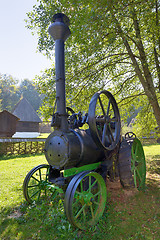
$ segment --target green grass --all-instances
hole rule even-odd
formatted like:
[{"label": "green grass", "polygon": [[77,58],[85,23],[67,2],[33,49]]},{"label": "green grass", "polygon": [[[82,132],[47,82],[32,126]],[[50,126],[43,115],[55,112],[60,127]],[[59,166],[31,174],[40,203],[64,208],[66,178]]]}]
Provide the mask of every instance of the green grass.
[{"label": "green grass", "polygon": [[153,144],[151,145],[142,147],[144,148],[144,151],[146,156],[154,156],[159,155],[160,157],[160,145],[158,144]]},{"label": "green grass", "polygon": [[159,240],[160,232],[160,149],[160,145],[144,146],[147,163],[147,177],[146,192],[141,192],[127,191],[120,188],[112,187],[108,187],[108,198],[105,211],[102,217],[97,225],[85,231],[81,231],[70,225],[64,213],[63,202],[63,197],[53,202],[44,201],[40,204],[36,204],[28,205],[24,199],[22,187],[24,179],[29,170],[38,165],[46,162],[44,155],[26,156],[0,158],[0,239],[5,240],[16,240],[20,239],[23,240],[38,239],[42,240],[61,239],[67,240],[82,239],[117,240],[136,239]]},{"label": "green grass", "polygon": [[15,202],[19,205],[22,201],[23,196],[22,195],[22,187],[23,181],[27,173],[30,170],[37,165],[43,163],[48,163],[45,159],[44,155],[38,155],[34,156],[29,155],[31,156],[13,157],[1,157],[0,162],[0,205],[1,207],[8,206],[15,206]]}]

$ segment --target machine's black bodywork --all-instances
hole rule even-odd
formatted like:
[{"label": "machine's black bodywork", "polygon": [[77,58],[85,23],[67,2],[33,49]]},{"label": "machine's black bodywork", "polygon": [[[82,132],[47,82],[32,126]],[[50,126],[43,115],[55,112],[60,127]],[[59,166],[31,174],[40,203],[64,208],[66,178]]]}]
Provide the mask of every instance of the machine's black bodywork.
[{"label": "machine's black bodywork", "polygon": [[[65,77],[64,42],[70,36],[69,23],[69,19],[63,14],[56,14],[54,17],[54,23],[51,24],[48,31],[55,41],[55,57],[56,79],[56,107],[57,111],[53,114],[52,122],[52,126],[54,126],[54,132],[52,132],[46,141],[45,148],[45,155],[48,162],[52,167],[57,169],[77,167],[105,160],[107,154],[106,151],[113,150],[120,140],[120,119],[118,107],[112,95],[107,91],[102,91],[95,94],[91,100],[88,114],[83,115],[80,113],[76,114],[70,109],[71,112],[70,117],[67,113],[65,90]],[[109,116],[109,105],[108,110],[103,108],[103,103],[101,103],[102,112],[98,119],[95,112],[97,100],[100,101],[101,95],[105,95],[106,98],[110,99],[110,105],[112,104],[115,111],[114,119]],[[99,129],[96,128],[99,125],[105,126],[106,130],[101,134]],[[87,122],[90,127],[86,130],[80,129],[79,126],[83,126]],[[110,139],[106,139],[109,134]],[[114,137],[112,133],[114,128]],[[109,125],[111,126],[109,130]]]}]

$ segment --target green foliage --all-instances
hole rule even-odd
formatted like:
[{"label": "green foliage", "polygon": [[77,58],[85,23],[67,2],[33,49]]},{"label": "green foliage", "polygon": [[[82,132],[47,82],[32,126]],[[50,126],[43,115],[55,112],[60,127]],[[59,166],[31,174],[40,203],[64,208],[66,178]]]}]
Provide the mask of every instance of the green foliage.
[{"label": "green foliage", "polygon": [[37,87],[34,82],[27,79],[22,80],[20,84],[19,84],[18,80],[14,79],[11,75],[1,74],[0,75],[0,110],[4,110],[5,109],[11,112],[15,106],[22,96],[26,98],[31,104],[35,110],[38,110],[42,103],[42,100],[44,96],[42,94],[40,95],[37,91]]},{"label": "green foliage", "polygon": [[55,73],[54,69],[48,69],[43,72],[42,76],[36,76],[35,81],[35,83],[40,94],[44,96],[43,100],[43,104],[41,106],[39,110],[40,113],[43,114],[44,118],[47,119],[53,114],[53,107],[55,100]]},{"label": "green foliage", "polygon": [[[76,1],[72,0],[67,1],[63,0],[52,1],[39,0],[37,5],[34,6],[32,12],[28,13],[27,27],[38,34],[39,40],[37,49],[52,58],[54,53],[53,48],[54,42],[49,35],[47,30],[53,15],[58,12],[64,12],[70,19],[71,23],[70,28],[72,33],[66,44],[66,87],[67,105],[73,107],[75,111],[80,110],[87,111],[91,97],[97,91],[103,89],[111,90],[119,104],[119,107],[122,113],[122,118],[125,122],[128,117],[136,114],[132,111],[137,108],[140,113],[137,117],[140,121],[141,127],[137,127],[143,131],[143,118],[149,119],[150,115],[146,116],[145,106],[149,104],[152,110],[152,115],[153,121],[148,121],[147,126],[147,131],[150,132],[155,126],[160,125],[158,118],[160,112],[157,95],[160,88],[160,66],[158,58],[160,53],[159,48],[160,31],[159,28],[159,6],[158,1],[150,0],[120,1],[116,0],[112,1],[88,1],[80,0]],[[42,77],[37,77],[39,89],[40,93],[46,94],[44,105],[41,109],[41,111],[47,119],[53,110],[55,94],[54,70],[46,70]],[[157,108],[152,106],[157,102]],[[143,98],[145,94],[148,98]]]},{"label": "green foliage", "polygon": [[34,83],[34,82],[27,79],[25,79],[20,83],[19,90],[19,91],[23,97],[24,97],[29,101],[32,106],[33,106],[34,110],[38,110],[42,103],[43,96],[39,94],[38,94],[37,90],[37,86]]},{"label": "green foliage", "polygon": [[18,84],[18,80],[14,79],[13,77],[9,75],[9,76],[5,74],[4,75],[0,74],[0,94],[1,108],[2,110],[7,109],[5,110],[11,111],[13,107],[17,102],[20,97],[20,94],[16,86]]}]

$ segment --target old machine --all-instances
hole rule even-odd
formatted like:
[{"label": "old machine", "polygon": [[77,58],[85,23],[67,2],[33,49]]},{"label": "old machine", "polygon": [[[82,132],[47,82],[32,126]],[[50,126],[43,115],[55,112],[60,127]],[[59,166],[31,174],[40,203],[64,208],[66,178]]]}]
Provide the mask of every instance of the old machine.
[{"label": "old machine", "polygon": [[62,13],[54,14],[53,21],[48,30],[55,42],[55,59],[56,81],[56,90],[55,111],[52,118],[52,125],[55,129],[46,140],[44,152],[48,163],[39,165],[31,170],[26,176],[23,185],[24,198],[30,203],[41,200],[46,197],[54,200],[58,196],[64,196],[64,207],[67,218],[73,225],[81,229],[91,226],[97,223],[104,211],[106,202],[106,178],[113,178],[118,175],[123,187],[135,187],[138,189],[144,189],[146,172],[145,158],[142,146],[140,142],[133,133],[127,133],[123,138],[121,135],[121,124],[119,110],[116,101],[110,92],[106,90],[95,93],[91,99],[89,106],[88,113],[84,114],[81,112],[75,113],[73,109],[66,107],[65,84],[65,70],[64,43],[70,34],[69,23],[68,17]]}]

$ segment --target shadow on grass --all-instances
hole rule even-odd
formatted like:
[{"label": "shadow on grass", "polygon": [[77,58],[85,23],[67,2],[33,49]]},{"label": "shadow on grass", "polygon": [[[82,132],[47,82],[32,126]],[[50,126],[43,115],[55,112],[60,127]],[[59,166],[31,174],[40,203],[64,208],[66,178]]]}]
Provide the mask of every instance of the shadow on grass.
[{"label": "shadow on grass", "polygon": [[[99,224],[86,230],[87,231],[82,231],[72,226],[67,219],[64,212],[63,202],[59,200],[58,204],[53,203],[45,201],[40,204],[35,204],[29,205],[24,202],[20,206],[13,208],[15,209],[9,208],[3,208],[1,212],[1,216],[0,233],[1,231],[0,239],[6,240],[13,239],[19,239],[28,240],[32,239],[36,240],[40,239],[41,240],[51,240],[56,239],[61,240],[86,239],[91,239],[94,234],[94,239],[103,239],[103,235],[107,233],[107,231],[109,235],[108,229],[111,229],[109,220],[108,219],[108,209],[106,206],[106,210]],[[106,237],[105,239],[111,239]]]},{"label": "shadow on grass", "polygon": [[[21,205],[13,207],[15,208],[5,207],[1,209],[0,226],[0,239],[7,240],[13,239],[34,240],[62,240],[85,239],[99,240],[106,239],[104,240],[119,239],[135,239],[151,239],[152,236],[159,236],[156,232],[158,222],[158,216],[154,223],[152,226],[148,220],[160,215],[156,212],[151,213],[146,214],[148,209],[151,209],[150,205],[154,207],[152,211],[156,211],[156,206],[155,208],[156,201],[159,201],[157,191],[157,182],[147,178],[147,187],[148,189],[146,193],[137,193],[137,196],[128,199],[127,202],[107,203],[104,213],[98,224],[85,231],[82,231],[73,227],[68,221],[64,212],[63,201],[51,202],[46,200],[38,204],[29,205],[24,201]],[[149,232],[145,232],[144,224],[149,230]],[[157,237],[152,239],[158,239]]]},{"label": "shadow on grass", "polygon": [[[35,204],[29,205],[24,202],[19,206],[14,208],[3,208],[1,212],[1,216],[0,233],[1,231],[0,239],[6,240],[7,239],[61,239],[67,234],[71,231],[71,227],[65,216],[63,207],[61,202],[56,206],[51,203],[45,201],[40,204]],[[67,239],[67,235],[66,237],[65,239]]]},{"label": "shadow on grass", "polygon": [[10,160],[14,159],[25,158],[37,156],[41,156],[45,154],[43,153],[36,153],[38,154],[33,153],[35,154],[31,154],[17,155],[0,155],[0,161],[5,160]]}]

